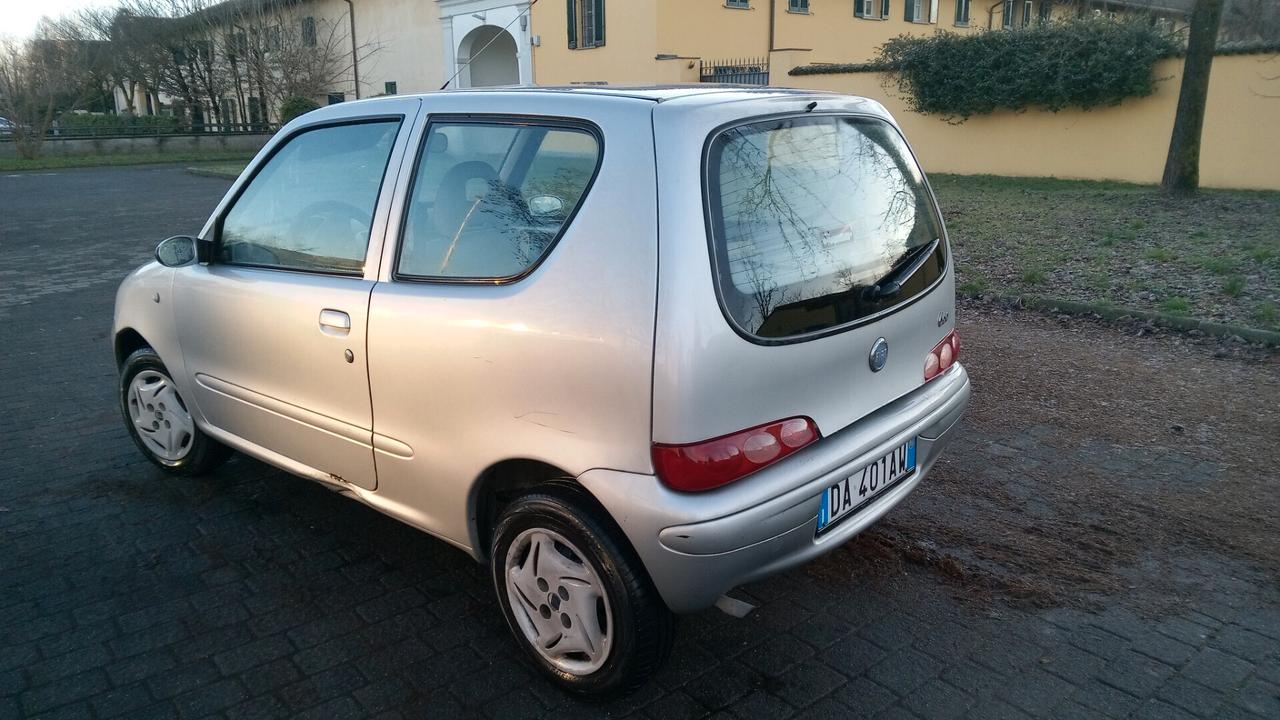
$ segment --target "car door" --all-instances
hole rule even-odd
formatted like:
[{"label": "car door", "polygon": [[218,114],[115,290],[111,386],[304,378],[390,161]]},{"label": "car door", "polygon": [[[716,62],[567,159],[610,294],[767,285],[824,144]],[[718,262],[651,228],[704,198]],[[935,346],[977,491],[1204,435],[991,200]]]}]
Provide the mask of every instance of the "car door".
[{"label": "car door", "polygon": [[[468,518],[475,481],[493,464],[511,458],[534,459],[573,475],[593,467],[649,468],[649,386],[656,268],[656,210],[649,100],[579,103],[567,95],[548,106],[545,96],[514,93],[460,93],[436,95],[424,101],[425,127],[403,164],[379,281],[370,299],[370,385],[374,406],[374,444],[379,483],[374,503],[401,519],[467,548],[482,547]],[[620,139],[605,150],[607,136]]]},{"label": "car door", "polygon": [[392,184],[383,180],[395,174],[418,103],[415,99],[380,103],[386,114],[318,123],[301,127],[273,145],[248,178],[237,186],[205,231],[212,244],[211,261],[179,269],[174,282],[175,315],[186,371],[196,407],[214,434],[226,433],[233,444],[296,471],[369,489],[376,488],[365,337],[369,298],[375,279]]}]

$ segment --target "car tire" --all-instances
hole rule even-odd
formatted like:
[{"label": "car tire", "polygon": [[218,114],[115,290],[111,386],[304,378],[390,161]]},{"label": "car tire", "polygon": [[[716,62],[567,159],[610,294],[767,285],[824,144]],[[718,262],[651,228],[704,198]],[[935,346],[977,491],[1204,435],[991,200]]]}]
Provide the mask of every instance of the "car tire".
[{"label": "car tire", "polygon": [[121,366],[119,389],[120,406],[125,424],[134,442],[148,459],[167,473],[189,477],[207,474],[225,462],[231,454],[231,449],[205,434],[195,423],[168,370],[152,348],[143,347],[130,354]]},{"label": "car tire", "polygon": [[538,668],[564,690],[591,700],[633,692],[652,676],[669,655],[674,637],[674,617],[658,594],[645,569],[618,528],[579,488],[555,486],[536,490],[517,499],[503,510],[494,531],[491,568],[496,594],[507,623],[518,644]]}]

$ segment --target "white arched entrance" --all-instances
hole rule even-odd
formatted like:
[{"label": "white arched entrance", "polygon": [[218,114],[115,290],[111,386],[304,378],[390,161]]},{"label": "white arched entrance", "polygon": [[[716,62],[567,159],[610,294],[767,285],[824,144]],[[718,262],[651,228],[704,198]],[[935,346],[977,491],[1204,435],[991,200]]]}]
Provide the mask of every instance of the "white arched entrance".
[{"label": "white arched entrance", "polygon": [[531,46],[533,41],[528,10],[530,3],[525,0],[437,0],[441,15],[445,76],[458,75],[448,86],[457,88],[534,83]]},{"label": "white arched entrance", "polygon": [[519,84],[520,80],[516,42],[510,33],[499,27],[491,25],[483,25],[468,33],[458,45],[457,61],[462,71],[459,75],[459,87],[483,87]]}]

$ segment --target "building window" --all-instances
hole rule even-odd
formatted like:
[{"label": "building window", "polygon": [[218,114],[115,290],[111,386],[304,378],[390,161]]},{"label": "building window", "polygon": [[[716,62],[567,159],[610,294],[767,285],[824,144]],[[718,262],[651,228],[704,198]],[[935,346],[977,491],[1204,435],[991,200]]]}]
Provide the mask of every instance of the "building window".
[{"label": "building window", "polygon": [[1038,14],[1039,21],[1045,22],[1050,21],[1052,13],[1053,0],[1042,0],[1039,7]]},{"label": "building window", "polygon": [[341,103],[345,101],[345,92],[334,92],[327,95],[327,104],[332,105]]},{"label": "building window", "polygon": [[788,5],[788,12],[794,13],[807,14],[809,13],[809,0],[789,0]]},{"label": "building window", "polygon": [[970,0],[956,0],[956,6],[955,25],[960,26],[968,26],[970,19]]},{"label": "building window", "polygon": [[749,9],[749,0],[725,0],[725,7],[729,8],[744,9]]},{"label": "building window", "polygon": [[397,81],[385,81],[384,84],[384,94],[389,95],[397,95]]},{"label": "building window", "polygon": [[567,0],[568,32],[568,48],[573,49],[584,49],[605,46],[605,0]]},{"label": "building window", "polygon": [[266,38],[266,50],[272,52],[281,50],[282,40],[280,26],[273,26],[267,29]]},{"label": "building window", "polygon": [[303,45],[307,47],[315,47],[317,44],[317,32],[315,19],[311,15],[301,19],[301,33]]},{"label": "building window", "polygon": [[1014,25],[1014,0],[1004,0],[1002,10],[1002,27],[1007,28],[1012,28]]},{"label": "building window", "polygon": [[928,18],[926,14],[927,10],[924,0],[905,0],[905,19],[909,22],[927,22]]},{"label": "building window", "polygon": [[889,0],[854,0],[855,16],[868,19],[882,19],[886,17],[888,12]]},{"label": "building window", "polygon": [[1022,25],[1026,27],[1030,26],[1033,18],[1033,4],[1030,0],[1026,0],[1023,5],[1022,20]]}]

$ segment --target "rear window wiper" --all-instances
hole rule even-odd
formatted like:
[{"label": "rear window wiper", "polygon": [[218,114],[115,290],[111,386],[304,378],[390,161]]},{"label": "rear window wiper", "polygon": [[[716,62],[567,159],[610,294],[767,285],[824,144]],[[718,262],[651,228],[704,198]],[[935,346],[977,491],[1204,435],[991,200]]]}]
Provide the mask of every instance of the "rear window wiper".
[{"label": "rear window wiper", "polygon": [[882,277],[869,286],[864,291],[864,298],[868,300],[875,300],[890,296],[898,292],[901,288],[901,283],[916,273],[941,242],[939,237],[934,240],[911,250]]}]

